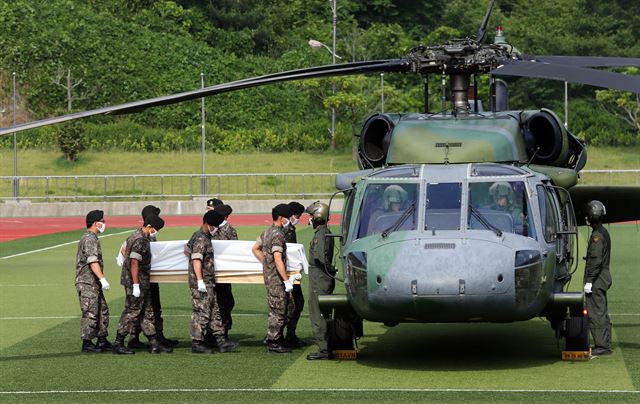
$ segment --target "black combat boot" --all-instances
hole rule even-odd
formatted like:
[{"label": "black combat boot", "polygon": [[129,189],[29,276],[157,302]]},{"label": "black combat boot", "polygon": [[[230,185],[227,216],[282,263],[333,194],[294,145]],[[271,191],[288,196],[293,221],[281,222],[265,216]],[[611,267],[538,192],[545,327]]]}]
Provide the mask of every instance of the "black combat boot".
[{"label": "black combat boot", "polygon": [[314,352],[307,355],[307,360],[327,360],[332,359],[332,356],[329,351],[325,350],[319,350],[318,352]]},{"label": "black combat boot", "polygon": [[100,336],[102,337],[98,337],[96,346],[102,351],[100,352],[108,352],[112,351],[113,347],[113,345],[107,340],[106,336]]},{"label": "black combat boot", "polygon": [[124,342],[125,336],[121,335],[122,334],[117,334],[116,338],[113,345],[112,353],[120,355],[121,354],[134,354],[135,352],[125,347]]},{"label": "black combat boot", "polygon": [[204,342],[203,342],[205,346],[210,348],[214,348],[217,346],[216,339],[211,333],[207,332],[204,336]]},{"label": "black combat boot", "polygon": [[299,339],[296,334],[295,331],[289,331],[286,338],[285,339],[285,345],[291,348],[300,348],[305,346],[306,344],[303,340]]},{"label": "black combat boot", "polygon": [[210,354],[215,353],[215,350],[207,346],[204,341],[193,340],[192,343],[192,353],[196,353],[200,354],[203,353]]},{"label": "black combat boot", "polygon": [[90,340],[83,340],[81,351],[81,352],[86,353],[98,353],[103,351],[100,348],[93,344],[94,343]]},{"label": "black combat boot", "polygon": [[178,340],[170,339],[166,338],[163,333],[162,331],[161,331],[157,333],[157,338],[160,344],[164,345],[165,347],[169,347],[171,348],[176,346],[179,342]]},{"label": "black combat boot", "polygon": [[235,342],[233,342],[227,339],[223,334],[215,336],[215,338],[216,344],[220,353],[231,352],[235,351],[239,344]]},{"label": "black combat boot", "polygon": [[165,353],[169,353],[173,352],[173,348],[168,347],[161,345],[155,335],[154,336],[150,336],[148,337],[151,348],[151,353],[156,354]]},{"label": "black combat boot", "polygon": [[290,353],[292,349],[284,345],[282,340],[278,340],[280,341],[268,341],[268,352],[279,353]]},{"label": "black combat boot", "polygon": [[144,343],[139,340],[139,334],[132,334],[129,340],[127,345],[129,349],[149,349],[149,345]]}]

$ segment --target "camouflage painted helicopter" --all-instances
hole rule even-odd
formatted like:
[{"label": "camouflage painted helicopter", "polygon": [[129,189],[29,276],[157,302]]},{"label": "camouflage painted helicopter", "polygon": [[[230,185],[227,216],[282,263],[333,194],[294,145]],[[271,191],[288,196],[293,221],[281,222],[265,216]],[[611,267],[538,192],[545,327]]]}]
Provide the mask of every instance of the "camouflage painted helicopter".
[{"label": "camouflage painted helicopter", "polygon": [[[475,38],[454,39],[442,45],[414,47],[402,58],[315,67],[278,73],[221,84],[202,89],[57,117],[1,129],[0,135],[90,116],[133,113],[149,108],[242,89],[287,81],[334,76],[386,72],[440,75],[444,84],[448,77],[451,110],[444,103],[441,112],[428,111],[427,101],[422,113],[398,114],[374,114],[365,120],[358,149],[360,171],[338,175],[336,186],[345,196],[341,229],[339,258],[343,267],[346,295],[321,296],[322,309],[334,319],[332,323],[335,345],[350,345],[362,332],[362,319],[393,325],[403,322],[503,322],[524,321],[540,315],[548,318],[558,337],[566,337],[569,350],[585,350],[588,346],[582,294],[564,290],[577,266],[577,225],[584,224],[583,205],[594,198],[606,204],[609,222],[640,220],[640,187],[609,187],[577,186],[578,174],[587,162],[586,145],[567,130],[552,111],[545,109],[529,111],[508,110],[507,86],[495,76],[537,77],[640,93],[640,78],[590,67],[640,66],[640,58],[551,56],[525,56],[508,43],[499,28],[492,44],[483,43],[493,0]],[[476,75],[490,74],[490,111],[482,111],[478,102]],[[425,101],[430,90],[425,79]]]}]

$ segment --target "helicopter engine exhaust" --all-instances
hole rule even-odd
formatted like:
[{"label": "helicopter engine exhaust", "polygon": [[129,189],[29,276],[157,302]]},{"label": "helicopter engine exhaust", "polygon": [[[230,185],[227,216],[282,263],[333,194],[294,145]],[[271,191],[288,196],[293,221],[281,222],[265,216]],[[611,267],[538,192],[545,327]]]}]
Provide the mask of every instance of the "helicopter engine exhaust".
[{"label": "helicopter engine exhaust", "polygon": [[528,156],[534,164],[561,166],[567,162],[569,152],[567,131],[558,118],[552,111],[546,109],[542,109],[528,117],[524,123],[523,134],[527,149]]},{"label": "helicopter engine exhaust", "polygon": [[359,147],[359,153],[361,160],[361,166],[364,168],[371,168],[382,167],[386,162],[386,158],[393,130],[395,125],[391,117],[386,114],[375,114],[368,118],[363,127]]}]

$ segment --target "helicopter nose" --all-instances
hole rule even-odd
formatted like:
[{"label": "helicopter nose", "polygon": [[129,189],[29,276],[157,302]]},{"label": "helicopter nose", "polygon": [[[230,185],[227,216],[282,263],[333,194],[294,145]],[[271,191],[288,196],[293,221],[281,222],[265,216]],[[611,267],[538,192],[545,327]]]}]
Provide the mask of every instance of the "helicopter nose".
[{"label": "helicopter nose", "polygon": [[441,240],[407,240],[378,247],[369,253],[367,259],[367,270],[369,289],[369,304],[374,311],[395,311],[396,315],[401,312],[405,321],[466,321],[494,319],[498,321],[514,310],[515,256],[514,249],[501,243],[485,240],[439,239]]}]

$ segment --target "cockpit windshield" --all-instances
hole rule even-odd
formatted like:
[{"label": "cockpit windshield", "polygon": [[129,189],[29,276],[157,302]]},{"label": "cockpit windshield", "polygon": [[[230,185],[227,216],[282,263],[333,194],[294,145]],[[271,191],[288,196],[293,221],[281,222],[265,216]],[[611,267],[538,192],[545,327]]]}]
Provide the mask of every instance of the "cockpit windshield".
[{"label": "cockpit windshield", "polygon": [[[376,234],[380,234],[390,229],[397,231],[415,230],[417,221],[417,190],[418,184],[414,183],[370,183],[366,188],[360,212],[360,220],[358,230],[357,238],[360,238]],[[407,212],[408,216],[406,219],[402,219],[403,214],[413,205],[412,212]]]},{"label": "cockpit windshield", "polygon": [[469,184],[468,229],[491,229],[535,238],[535,227],[532,220],[533,216],[529,209],[525,184],[521,181],[498,181],[494,182],[474,182]]}]

